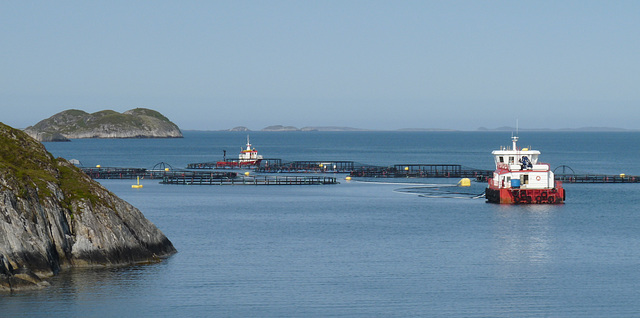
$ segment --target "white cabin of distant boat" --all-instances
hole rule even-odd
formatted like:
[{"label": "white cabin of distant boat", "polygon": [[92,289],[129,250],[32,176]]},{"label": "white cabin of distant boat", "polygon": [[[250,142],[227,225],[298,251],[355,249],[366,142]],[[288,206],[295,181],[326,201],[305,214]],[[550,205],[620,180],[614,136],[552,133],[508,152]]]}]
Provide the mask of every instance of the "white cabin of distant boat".
[{"label": "white cabin of distant boat", "polygon": [[512,148],[503,147],[499,150],[493,151],[496,168],[493,177],[493,186],[499,188],[512,188],[512,179],[520,179],[520,189],[550,189],[555,187],[555,177],[548,164],[538,162],[540,151],[526,148],[522,149],[517,149],[517,143],[518,137],[514,136],[512,139]]},{"label": "white cabin of distant boat", "polygon": [[249,136],[247,136],[247,140],[246,149],[241,149],[241,151],[239,155],[239,159],[241,163],[244,162],[257,161],[255,160],[263,159],[263,155],[258,155],[256,150],[252,148],[250,143]]}]

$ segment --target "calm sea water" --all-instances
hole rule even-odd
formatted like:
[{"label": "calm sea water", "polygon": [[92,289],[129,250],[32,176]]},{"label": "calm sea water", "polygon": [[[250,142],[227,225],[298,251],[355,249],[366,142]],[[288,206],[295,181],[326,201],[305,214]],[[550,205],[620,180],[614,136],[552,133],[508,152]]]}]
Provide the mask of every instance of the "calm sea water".
[{"label": "calm sea water", "polygon": [[[627,317],[640,315],[640,300],[636,289],[640,281],[640,203],[639,184],[566,184],[567,204],[556,206],[501,206],[451,192],[482,193],[485,185],[477,183],[466,189],[449,187],[459,180],[444,179],[373,180],[386,182],[346,182],[341,174],[339,186],[170,186],[143,179],[144,189],[131,189],[131,180],[104,180],[100,183],[144,212],[172,241],[180,252],[160,264],[93,270],[69,270],[54,278],[48,289],[0,296],[1,317],[173,316],[198,317],[305,317],[309,316],[410,317]],[[491,151],[510,142],[510,133],[482,132],[251,132],[251,143],[266,157],[287,160],[349,160],[362,163],[384,165],[408,163],[456,163],[475,168],[493,169]],[[46,143],[47,148],[56,156],[79,159],[85,166],[151,167],[161,161],[182,169],[187,163],[220,160],[223,148],[232,156],[245,144],[246,134],[226,132],[185,132],[185,139],[163,140],[78,140],[68,143]],[[640,133],[576,133],[541,132],[520,134],[520,145],[542,150],[541,160],[554,166],[568,165],[578,173],[640,174],[640,166],[636,162]],[[430,193],[442,193],[443,198],[423,197],[403,191],[410,187],[430,187]],[[429,183],[438,185],[418,185],[405,182]]]}]

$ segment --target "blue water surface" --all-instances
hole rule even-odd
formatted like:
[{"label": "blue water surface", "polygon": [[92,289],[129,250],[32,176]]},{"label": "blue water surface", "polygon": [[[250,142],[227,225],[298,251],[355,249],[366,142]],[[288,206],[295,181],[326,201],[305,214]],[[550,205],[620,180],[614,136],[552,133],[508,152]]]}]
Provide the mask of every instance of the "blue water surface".
[{"label": "blue water surface", "polygon": [[[157,184],[157,180],[143,180],[144,189],[131,189],[132,180],[100,180],[104,186],[137,207],[168,236],[180,253],[158,264],[117,268],[67,270],[51,280],[51,286],[42,290],[0,296],[1,317],[114,317],[119,316],[244,317],[628,317],[640,315],[636,286],[640,280],[640,217],[636,208],[640,202],[638,184],[566,184],[567,201],[564,205],[512,206],[488,204],[472,195],[482,193],[485,185],[474,182],[470,188],[456,188],[457,179],[426,179],[347,181],[339,174],[341,184],[318,186],[181,186]],[[510,133],[484,132],[251,132],[251,143],[266,157],[288,160],[348,160],[370,164],[388,165],[408,163],[454,163],[485,170],[494,168],[490,152],[502,145],[510,145]],[[56,156],[78,159],[87,166],[151,167],[160,160],[182,168],[189,162],[220,160],[223,148],[232,155],[244,145],[247,133],[215,132],[185,132],[185,139],[109,140],[75,140],[69,143],[46,143],[47,148]],[[521,146],[530,146],[543,152],[540,159],[554,167],[566,165],[581,173],[640,174],[632,144],[638,144],[640,133],[529,132],[520,134]],[[444,194],[425,197],[403,188],[428,188],[430,194]]]}]

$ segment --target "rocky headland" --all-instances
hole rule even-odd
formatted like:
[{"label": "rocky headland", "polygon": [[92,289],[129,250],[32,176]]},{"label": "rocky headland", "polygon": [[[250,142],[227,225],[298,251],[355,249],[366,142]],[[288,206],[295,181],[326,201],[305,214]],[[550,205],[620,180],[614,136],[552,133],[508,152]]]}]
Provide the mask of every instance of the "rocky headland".
[{"label": "rocky headland", "polygon": [[119,113],[112,110],[105,110],[89,114],[81,110],[72,109],[61,112],[39,122],[35,125],[27,127],[24,131],[32,137],[39,141],[66,141],[70,139],[91,138],[182,138],[183,136],[178,126],[157,111],[143,108],[138,108]]},{"label": "rocky headland", "polygon": [[119,198],[64,159],[54,157],[38,142],[23,132],[0,123],[0,291],[13,291],[47,286],[46,278],[56,274],[61,270],[72,267],[97,267],[125,265],[157,261],[176,252],[168,238],[136,208]]}]

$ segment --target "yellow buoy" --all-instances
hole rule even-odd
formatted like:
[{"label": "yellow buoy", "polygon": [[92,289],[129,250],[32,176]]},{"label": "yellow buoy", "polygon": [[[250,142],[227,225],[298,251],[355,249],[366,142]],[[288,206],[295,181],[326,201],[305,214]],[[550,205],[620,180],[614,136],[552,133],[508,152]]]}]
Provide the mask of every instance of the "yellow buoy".
[{"label": "yellow buoy", "polygon": [[409,170],[409,167],[405,167],[404,170],[407,171]]},{"label": "yellow buoy", "polygon": [[165,172],[166,170],[167,172],[171,170],[169,168],[165,168]]},{"label": "yellow buoy", "polygon": [[471,186],[471,182],[470,179],[466,178],[461,179],[458,183],[458,185],[463,187],[467,187]]},{"label": "yellow buoy", "polygon": [[96,168],[100,168],[102,166],[98,164],[97,166],[96,164]]},{"label": "yellow buoy", "polygon": [[139,175],[137,178],[137,184],[131,186],[131,187],[136,189],[141,188],[144,186],[140,184],[139,179]]},{"label": "yellow buoy", "polygon": [[249,176],[250,174],[250,172],[248,171],[244,173],[245,176]]},{"label": "yellow buoy", "polygon": [[348,181],[352,179],[350,178],[352,177],[348,176],[344,179]]}]

